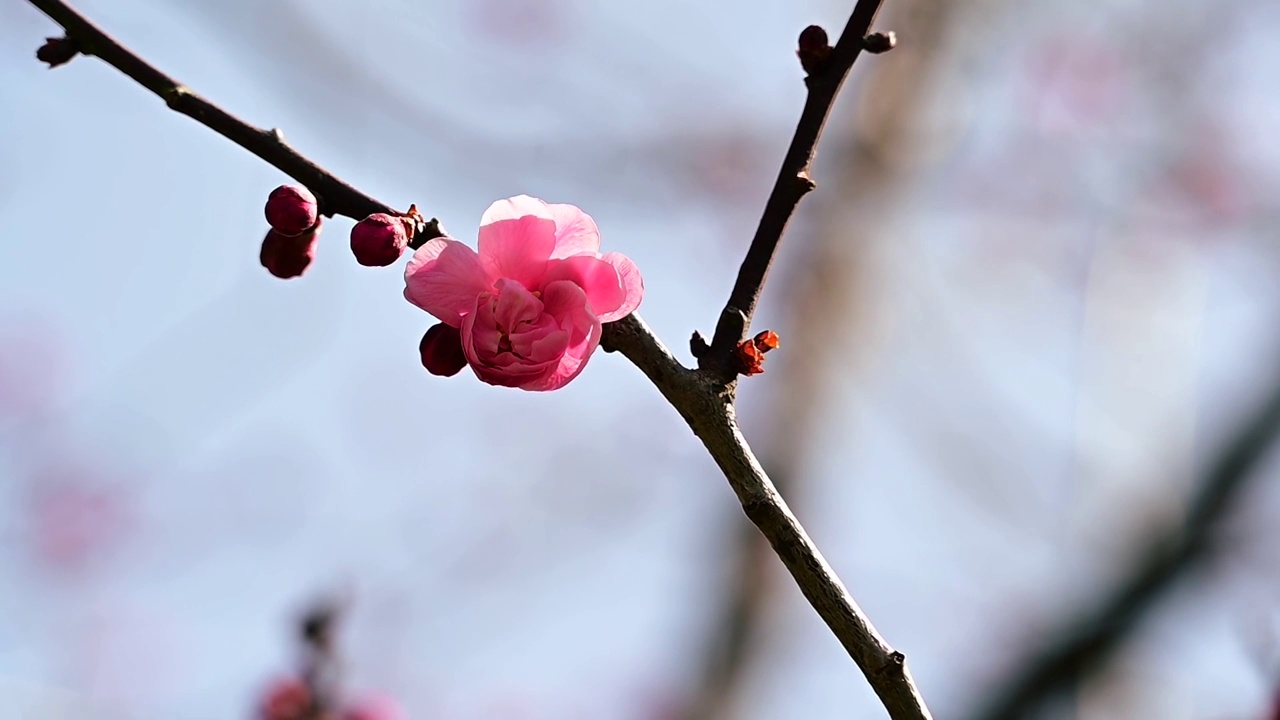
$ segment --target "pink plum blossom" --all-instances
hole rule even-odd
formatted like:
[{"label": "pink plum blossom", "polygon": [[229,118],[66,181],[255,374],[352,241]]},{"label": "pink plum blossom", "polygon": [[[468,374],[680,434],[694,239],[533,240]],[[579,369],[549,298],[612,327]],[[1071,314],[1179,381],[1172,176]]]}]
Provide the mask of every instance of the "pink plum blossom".
[{"label": "pink plum blossom", "polygon": [[418,248],[405,271],[405,299],[460,331],[463,352],[477,377],[486,383],[535,391],[553,390],[564,386],[581,372],[601,339],[602,323],[618,320],[634,311],[643,297],[643,280],[633,261],[618,253],[599,253],[600,235],[593,218],[571,204],[549,204],[525,195],[494,202],[482,216],[477,251],[452,238],[437,238]]}]

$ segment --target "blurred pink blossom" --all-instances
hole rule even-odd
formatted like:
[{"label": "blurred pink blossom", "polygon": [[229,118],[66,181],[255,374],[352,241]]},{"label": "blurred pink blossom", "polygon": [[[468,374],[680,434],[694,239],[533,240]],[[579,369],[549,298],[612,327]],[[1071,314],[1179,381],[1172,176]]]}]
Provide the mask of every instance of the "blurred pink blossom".
[{"label": "blurred pink blossom", "polygon": [[449,325],[460,329],[464,354],[477,377],[486,383],[535,391],[553,390],[564,386],[581,372],[601,339],[601,324],[619,319],[634,311],[643,297],[643,283],[639,270],[630,259],[618,253],[599,254],[600,234],[593,219],[574,205],[548,203],[523,195],[493,203],[482,217],[477,251],[451,238],[438,238],[419,248],[405,270],[405,298]]},{"label": "blurred pink blossom", "polygon": [[51,465],[40,469],[32,477],[30,520],[33,525],[32,539],[37,557],[46,565],[64,571],[80,571],[117,546],[127,529],[127,503],[118,489],[108,487],[93,471],[69,465]]},{"label": "blurred pink blossom", "polygon": [[343,720],[406,720],[406,715],[399,703],[392,697],[385,695],[372,695],[359,700],[346,709],[343,716]]}]

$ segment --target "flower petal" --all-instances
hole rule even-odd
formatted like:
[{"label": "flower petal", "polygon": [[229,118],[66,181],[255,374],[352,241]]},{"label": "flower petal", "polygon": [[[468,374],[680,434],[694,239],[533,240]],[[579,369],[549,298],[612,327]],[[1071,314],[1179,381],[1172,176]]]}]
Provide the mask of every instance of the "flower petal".
[{"label": "flower petal", "polygon": [[544,376],[533,379],[519,386],[523,389],[531,391],[548,391],[561,388],[580,374],[600,342],[602,331],[601,323],[592,312],[585,293],[579,286],[569,280],[550,283],[543,291],[543,301],[547,313],[560,320],[562,328],[570,332],[570,343],[554,370]]},{"label": "flower petal", "polygon": [[555,217],[550,206],[542,200],[524,194],[494,202],[483,214],[480,222],[481,226],[487,225],[503,220],[512,220],[531,215],[537,217],[555,220]]},{"label": "flower petal", "polygon": [[568,280],[579,286],[585,293],[592,310],[596,315],[602,317],[616,311],[627,298],[620,275],[613,265],[601,259],[587,255],[578,256],[550,261],[541,283],[544,287],[552,283]]},{"label": "flower petal", "polygon": [[551,258],[564,258],[580,254],[598,255],[600,244],[600,233],[593,218],[576,206],[568,204],[549,204],[548,207],[556,224],[556,244]]},{"label": "flower petal", "polygon": [[480,260],[486,270],[493,279],[510,278],[530,288],[536,287],[546,268],[548,260],[555,246],[555,225],[552,220],[533,216],[526,216],[516,219],[505,219],[480,226],[478,244]]},{"label": "flower petal", "polygon": [[477,253],[465,244],[449,238],[436,238],[418,249],[406,267],[404,296],[409,301],[449,325],[459,327],[463,314],[470,313],[480,292],[492,291],[492,282],[484,269]]},{"label": "flower petal", "polygon": [[641,303],[644,293],[643,279],[639,270],[633,261],[620,253],[613,252],[601,255],[601,260],[607,262],[613,266],[617,272],[624,292],[624,298],[617,307],[606,313],[600,314],[599,318],[602,323],[615,321],[635,311]]},{"label": "flower petal", "polygon": [[497,282],[498,294],[493,310],[494,318],[499,329],[508,333],[516,330],[521,322],[529,323],[537,320],[543,313],[543,303],[521,284],[510,279],[502,279]]}]

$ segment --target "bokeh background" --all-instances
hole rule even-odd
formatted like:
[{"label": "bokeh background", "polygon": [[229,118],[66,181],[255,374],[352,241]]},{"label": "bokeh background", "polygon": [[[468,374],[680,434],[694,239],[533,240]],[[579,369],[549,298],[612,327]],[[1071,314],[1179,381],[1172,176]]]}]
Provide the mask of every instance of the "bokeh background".
[{"label": "bokeh background", "polygon": [[[343,218],[325,225],[318,259],[303,279],[279,282],[257,264],[265,197],[285,177],[162,103],[101,62],[81,58],[50,72],[32,54],[58,28],[24,1],[0,3],[0,706],[6,718],[248,719],[265,683],[294,666],[293,619],[314,597],[337,593],[351,604],[342,635],[352,692],[390,692],[415,720],[817,720],[883,716],[860,674],[746,524],[729,488],[679,418],[626,360],[601,353],[568,389],[542,396],[425,374],[415,348],[432,319],[402,300],[401,265],[374,271],[351,261]],[[811,194],[788,233],[756,323],[783,336],[765,374],[742,383],[740,411],[747,434],[827,556],[886,638],[905,653],[936,717],[995,720],[993,705],[1088,608],[1102,606],[1145,562],[1151,540],[1179,527],[1208,467],[1270,391],[1277,373],[1280,7],[1265,1],[888,0],[877,27],[899,33],[896,51],[859,60],[822,144]],[[795,37],[810,22],[839,31],[850,0],[654,0],[638,4],[575,0],[81,0],[76,7],[160,67],[254,124],[280,128],[294,145],[360,188],[402,209],[414,202],[467,242],[490,201],[522,192],[581,206],[598,220],[606,247],[633,257],[647,280],[642,315],[687,363],[690,332],[712,330],[804,100]],[[1125,637],[1032,718],[1265,719],[1280,669],[1280,489],[1268,458],[1220,513],[1200,561],[1158,588]]]}]

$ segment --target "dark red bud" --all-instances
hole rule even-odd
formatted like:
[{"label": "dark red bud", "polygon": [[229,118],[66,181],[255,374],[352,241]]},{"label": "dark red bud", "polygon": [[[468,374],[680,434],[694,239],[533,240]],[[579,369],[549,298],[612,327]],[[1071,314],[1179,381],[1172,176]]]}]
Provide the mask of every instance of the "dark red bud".
[{"label": "dark red bud", "polygon": [[79,53],[79,47],[71,38],[65,37],[61,38],[47,38],[45,43],[35,52],[38,60],[47,64],[51,68],[67,63]]},{"label": "dark red bud", "polygon": [[441,322],[431,327],[424,335],[420,343],[420,355],[423,366],[432,374],[446,377],[455,375],[467,366],[467,359],[463,349],[462,341],[459,329]]},{"label": "dark red bud", "polygon": [[412,219],[405,217],[399,217],[384,213],[377,213],[367,217],[353,226],[350,237],[351,249],[358,263],[365,266],[376,267],[391,265],[403,254],[412,233]]},{"label": "dark red bud", "polygon": [[316,197],[306,187],[283,185],[272,191],[265,206],[265,216],[271,227],[279,234],[290,236],[300,235],[316,224],[318,220],[318,205]]},{"label": "dark red bud", "polygon": [[318,221],[312,229],[297,236],[284,235],[273,229],[266,234],[260,250],[260,263],[273,275],[284,280],[302,276],[314,259],[322,223]]},{"label": "dark red bud", "polygon": [[810,25],[801,32],[798,43],[800,52],[810,52],[829,47],[829,39],[827,33],[822,27],[815,25]]},{"label": "dark red bud", "polygon": [[832,50],[826,31],[817,25],[811,25],[803,30],[799,37],[797,55],[803,68],[808,75],[816,75],[826,68],[829,63]]}]

